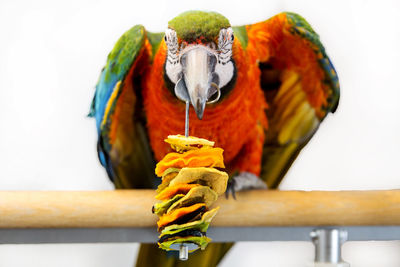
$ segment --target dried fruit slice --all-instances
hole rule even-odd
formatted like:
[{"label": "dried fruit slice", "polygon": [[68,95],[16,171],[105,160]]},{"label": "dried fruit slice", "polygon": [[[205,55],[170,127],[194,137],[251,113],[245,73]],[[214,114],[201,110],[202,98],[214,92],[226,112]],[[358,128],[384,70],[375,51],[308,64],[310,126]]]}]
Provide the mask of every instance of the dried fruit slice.
[{"label": "dried fruit slice", "polygon": [[193,188],[185,195],[185,196],[173,202],[170,206],[167,211],[167,213],[171,213],[173,210],[178,209],[184,207],[190,206],[196,203],[204,203],[208,209],[217,199],[218,198],[218,194],[207,186],[198,186]]},{"label": "dried fruit slice", "polygon": [[158,222],[157,223],[159,229],[160,229],[170,224],[177,223],[184,223],[195,217],[198,213],[205,212],[206,208],[205,204],[203,203],[197,203],[197,204],[187,207],[180,208],[175,210],[169,214],[168,213],[161,216]]},{"label": "dried fruit slice", "polygon": [[164,172],[166,170],[171,167],[177,168],[190,167],[216,167],[225,168],[223,160],[223,149],[219,148],[200,148],[202,149],[192,150],[181,154],[179,153],[170,153],[165,156],[156,166],[155,172],[157,176],[161,176]]},{"label": "dried fruit slice", "polygon": [[197,229],[202,232],[206,232],[212,219],[213,219],[219,209],[219,207],[218,207],[206,212],[202,215],[202,216],[200,220],[190,222],[183,224],[173,224],[165,227],[162,231],[159,237],[160,238],[167,234],[172,235],[173,235],[181,231],[189,229]]},{"label": "dried fruit slice", "polygon": [[197,184],[178,184],[174,186],[170,186],[166,188],[157,195],[156,196],[155,198],[159,200],[165,200],[169,199],[178,194],[185,194],[189,192],[190,190],[191,189],[197,186],[200,186]]},{"label": "dried fruit slice", "polygon": [[191,236],[197,236],[199,237],[206,236],[206,232],[202,232],[196,229],[186,229],[179,232],[172,234],[166,234],[161,237],[158,241],[158,243],[160,243],[165,242],[165,241],[174,239],[179,238]]},{"label": "dried fruit slice", "polygon": [[172,205],[177,201],[185,196],[184,194],[177,194],[172,198],[168,200],[164,201],[160,203],[157,203],[153,206],[152,211],[155,214],[159,216],[167,212],[167,211],[170,207]]},{"label": "dried fruit slice", "polygon": [[160,248],[168,251],[169,250],[174,250],[176,249],[171,249],[172,244],[189,243],[193,243],[198,245],[198,248],[190,250],[189,251],[189,252],[193,252],[199,248],[203,251],[206,247],[212,240],[206,236],[196,237],[198,236],[190,236],[186,237],[182,237],[166,241],[158,244]]},{"label": "dried fruit slice", "polygon": [[180,169],[176,168],[168,168],[163,174],[162,178],[162,182],[158,187],[156,191],[158,193],[159,193],[165,189],[169,184],[172,179],[174,179],[179,172]]},{"label": "dried fruit slice", "polygon": [[182,168],[176,177],[170,182],[169,186],[173,187],[179,184],[189,184],[194,183],[208,186],[212,189],[219,195],[223,194],[226,190],[227,185],[228,177],[227,173],[215,169],[213,168],[197,167],[195,168]]},{"label": "dried fruit slice", "polygon": [[204,139],[190,136],[186,137],[182,135],[169,135],[167,139],[164,140],[165,142],[170,144],[172,149],[173,149],[178,152],[182,152],[186,151],[193,150],[204,147],[212,147],[214,146],[214,142]]}]

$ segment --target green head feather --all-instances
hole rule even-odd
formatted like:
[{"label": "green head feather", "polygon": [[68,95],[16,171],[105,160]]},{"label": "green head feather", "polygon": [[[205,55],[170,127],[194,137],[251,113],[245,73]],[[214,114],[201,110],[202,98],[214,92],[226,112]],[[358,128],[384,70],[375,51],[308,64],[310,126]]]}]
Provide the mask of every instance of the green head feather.
[{"label": "green head feather", "polygon": [[219,33],[222,28],[226,28],[230,27],[229,20],[220,14],[215,12],[193,11],[188,11],[181,14],[170,21],[168,26],[176,31],[178,38],[190,43],[194,42],[198,39],[202,39],[206,42],[215,41],[218,37]]}]

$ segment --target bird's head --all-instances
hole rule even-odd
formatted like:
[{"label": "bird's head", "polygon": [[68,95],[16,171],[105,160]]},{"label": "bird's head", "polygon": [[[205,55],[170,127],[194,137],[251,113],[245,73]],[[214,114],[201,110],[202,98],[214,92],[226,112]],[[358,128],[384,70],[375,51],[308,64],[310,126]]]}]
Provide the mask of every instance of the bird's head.
[{"label": "bird's head", "polygon": [[165,71],[167,76],[174,85],[174,90],[176,97],[183,101],[188,101],[192,104],[199,119],[203,117],[205,106],[208,103],[213,103],[218,101],[221,95],[221,89],[229,83],[234,77],[234,65],[232,61],[232,46],[234,38],[233,31],[228,20],[223,16],[214,12],[190,11],[182,14],[171,20],[165,33],[165,41],[168,49],[165,67]]}]

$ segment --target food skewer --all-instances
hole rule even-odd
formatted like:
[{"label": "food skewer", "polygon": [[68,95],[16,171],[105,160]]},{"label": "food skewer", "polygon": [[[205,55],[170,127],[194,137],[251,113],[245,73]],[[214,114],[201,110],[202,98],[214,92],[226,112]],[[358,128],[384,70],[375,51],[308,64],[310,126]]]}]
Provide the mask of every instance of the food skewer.
[{"label": "food skewer", "polygon": [[186,100],[186,104],[185,117],[185,137],[188,137],[189,135],[189,111],[190,105],[188,100]]},{"label": "food skewer", "polygon": [[158,215],[160,219],[157,223],[160,234],[158,242],[159,248],[169,251],[178,251],[179,259],[183,261],[188,260],[189,253],[199,249],[203,250],[213,240],[205,235],[208,228],[219,207],[209,209],[212,205],[226,190],[228,174],[215,168],[225,168],[222,148],[214,147],[214,142],[201,138],[189,136],[189,117],[190,101],[187,99],[185,114],[185,136],[179,135],[169,135],[164,141],[170,145],[175,152],[168,153],[157,164],[155,170],[156,175],[162,179],[162,183],[158,186],[156,199],[163,201],[153,205],[152,212]]},{"label": "food skewer", "polygon": [[[185,261],[188,259],[188,247],[186,243],[181,243],[179,247],[179,258],[180,260]],[[188,137],[189,135],[189,112],[190,104],[188,100],[186,100],[185,119],[185,137]]]}]

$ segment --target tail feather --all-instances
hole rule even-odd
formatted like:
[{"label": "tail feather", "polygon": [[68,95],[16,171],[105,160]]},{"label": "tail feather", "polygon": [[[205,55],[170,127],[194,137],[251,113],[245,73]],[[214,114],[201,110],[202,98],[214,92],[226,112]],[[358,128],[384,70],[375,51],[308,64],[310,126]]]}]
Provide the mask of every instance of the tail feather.
[{"label": "tail feather", "polygon": [[139,251],[137,260],[136,267],[146,267],[148,266],[155,267],[208,267],[217,266],[220,261],[233,245],[233,243],[210,243],[204,251],[199,250],[189,255],[189,259],[187,261],[183,261],[179,260],[177,253],[169,252],[164,251],[159,248],[157,244],[142,244]]}]

